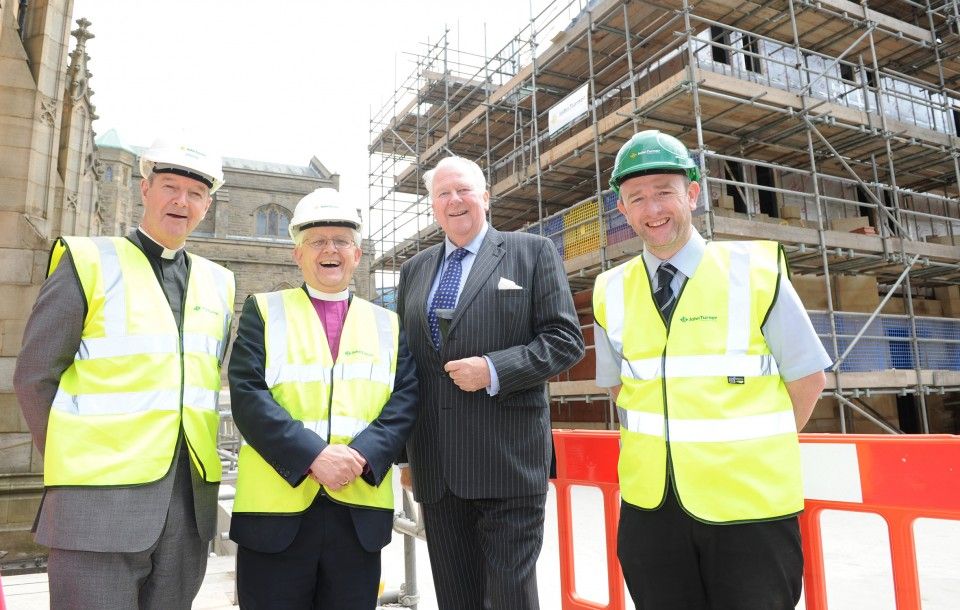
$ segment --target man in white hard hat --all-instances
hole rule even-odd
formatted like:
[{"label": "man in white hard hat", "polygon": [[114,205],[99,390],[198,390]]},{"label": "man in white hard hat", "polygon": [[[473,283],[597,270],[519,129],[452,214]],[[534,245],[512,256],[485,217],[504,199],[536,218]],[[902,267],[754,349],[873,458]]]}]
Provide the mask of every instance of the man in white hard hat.
[{"label": "man in white hard hat", "polygon": [[49,547],[50,608],[127,608],[156,609],[189,608],[205,573],[208,544],[216,530],[216,506],[221,470],[216,447],[221,362],[226,348],[234,304],[234,275],[225,268],[184,251],[185,240],[204,217],[223,178],[220,158],[192,148],[157,141],[140,159],[144,213],[138,228],[125,237],[61,237],[53,244],[48,273],[26,327],[14,379],[16,393],[37,447],[44,457],[45,494],[36,525],[36,541]]},{"label": "man in white hard hat", "polygon": [[395,314],[350,293],[349,284],[361,256],[359,211],[343,203],[335,189],[319,188],[298,203],[289,230],[295,244],[293,255],[303,273],[303,286],[249,297],[243,308],[229,368],[233,418],[245,441],[241,449],[230,536],[238,544],[237,583],[241,608],[371,610],[376,606],[380,572],[380,550],[390,541],[394,506],[391,467],[411,432],[416,419],[417,383],[414,363]]}]

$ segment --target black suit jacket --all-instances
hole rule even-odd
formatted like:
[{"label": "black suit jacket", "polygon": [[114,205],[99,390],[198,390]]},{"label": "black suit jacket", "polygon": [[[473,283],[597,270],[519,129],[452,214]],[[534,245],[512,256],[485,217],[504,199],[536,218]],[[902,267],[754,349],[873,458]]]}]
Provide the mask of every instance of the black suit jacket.
[{"label": "black suit jacket", "polygon": [[[244,438],[292,487],[302,483],[312,462],[327,445],[326,440],[304,427],[274,400],[264,377],[265,358],[263,321],[255,300],[251,297],[245,302],[229,364],[229,379],[233,419]],[[401,451],[415,423],[417,410],[417,382],[414,362],[401,332],[394,391],[378,418],[348,444],[363,455],[370,468],[361,476],[370,484],[379,485]],[[261,552],[281,552],[289,546],[299,530],[301,519],[299,515],[269,516],[234,514],[231,520],[230,538],[242,546]],[[393,515],[391,511],[353,507],[351,513],[358,538],[365,549],[372,552],[380,550],[390,541]]]},{"label": "black suit jacket", "polygon": [[[525,233],[503,233],[489,227],[465,282],[441,349],[437,352],[431,341],[426,314],[428,294],[444,253],[444,243],[430,247],[403,264],[398,285],[398,311],[417,365],[421,398],[418,424],[406,447],[412,470],[417,501],[434,503],[448,489],[461,498],[504,498],[546,493],[552,443],[546,380],[578,362],[584,354],[584,343],[562,262],[553,244],[543,237]],[[444,362],[483,354],[490,358],[499,378],[500,392],[491,398],[484,389],[468,393],[459,389],[443,369]],[[501,278],[512,281],[518,289],[500,289]]]}]

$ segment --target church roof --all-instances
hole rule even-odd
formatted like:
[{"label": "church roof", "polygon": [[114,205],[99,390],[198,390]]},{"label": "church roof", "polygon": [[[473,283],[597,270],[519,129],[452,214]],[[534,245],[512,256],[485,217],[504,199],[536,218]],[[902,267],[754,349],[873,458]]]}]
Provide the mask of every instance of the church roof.
[{"label": "church roof", "polygon": [[96,145],[101,148],[106,148],[121,149],[136,155],[137,153],[134,149],[126,144],[119,135],[116,129],[110,129],[104,134],[96,138],[95,141]]},{"label": "church roof", "polygon": [[[330,179],[334,174],[328,170],[315,156],[311,159],[309,164],[304,166],[264,161],[227,157],[223,157],[223,169],[228,170],[232,169],[250,171],[260,173],[270,173],[288,176],[298,176],[310,178]],[[95,140],[97,147],[104,148],[121,149],[138,156],[144,151],[145,147],[127,145],[122,139],[116,129],[111,129]]]},{"label": "church roof", "polygon": [[227,157],[223,157],[223,165],[225,170],[232,169],[253,171],[257,172],[299,176],[314,178],[329,178],[330,174],[321,172],[311,165],[305,166],[287,164],[255,160]]}]

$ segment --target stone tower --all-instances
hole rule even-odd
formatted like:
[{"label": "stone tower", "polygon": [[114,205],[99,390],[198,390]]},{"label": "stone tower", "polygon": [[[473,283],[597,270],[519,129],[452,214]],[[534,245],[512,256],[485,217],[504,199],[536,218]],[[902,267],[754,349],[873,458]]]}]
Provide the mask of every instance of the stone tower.
[{"label": "stone tower", "polygon": [[[96,233],[100,227],[96,179],[96,156],[91,125],[95,117],[85,43],[90,38],[89,23],[81,19],[72,33],[70,28],[73,0],[41,0],[0,3],[0,258],[0,441],[0,550],[9,552],[7,559],[36,552],[29,533],[39,499],[41,462],[21,415],[12,388],[12,376],[25,322],[45,275],[50,241],[64,230],[81,234]],[[68,53],[71,32],[77,41],[73,53]]]}]

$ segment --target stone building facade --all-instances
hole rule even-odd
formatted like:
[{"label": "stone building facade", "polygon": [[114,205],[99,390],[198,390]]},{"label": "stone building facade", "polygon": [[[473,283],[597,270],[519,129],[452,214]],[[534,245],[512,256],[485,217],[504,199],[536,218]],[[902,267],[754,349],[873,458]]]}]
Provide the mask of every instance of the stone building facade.
[{"label": "stone building facade", "polygon": [[[40,461],[12,390],[12,377],[25,323],[45,274],[51,237],[66,232],[84,235],[101,232],[95,145],[91,126],[95,116],[85,42],[92,36],[84,19],[71,31],[72,0],[34,0],[30,2],[0,2],[0,458],[0,561],[6,562],[20,554],[34,552],[28,531],[35,514],[40,490]],[[73,53],[68,53],[71,33],[76,40]]]},{"label": "stone building facade", "polygon": [[[16,569],[30,566],[46,553],[34,544],[29,532],[42,494],[42,460],[35,450],[12,389],[12,378],[25,324],[45,275],[51,241],[60,235],[123,235],[136,226],[142,214],[137,147],[127,146],[116,132],[110,131],[95,140],[92,124],[96,117],[85,42],[92,37],[87,20],[79,19],[71,32],[72,0],[0,1],[0,568]],[[230,268],[237,277],[236,311],[248,294],[299,285],[303,280],[291,256],[292,246],[285,228],[300,197],[321,186],[339,188],[339,177],[314,157],[305,167],[239,159],[224,159],[226,185],[217,192],[210,210],[188,243],[187,249]],[[355,275],[356,293],[370,297],[369,255],[365,255]]]}]

